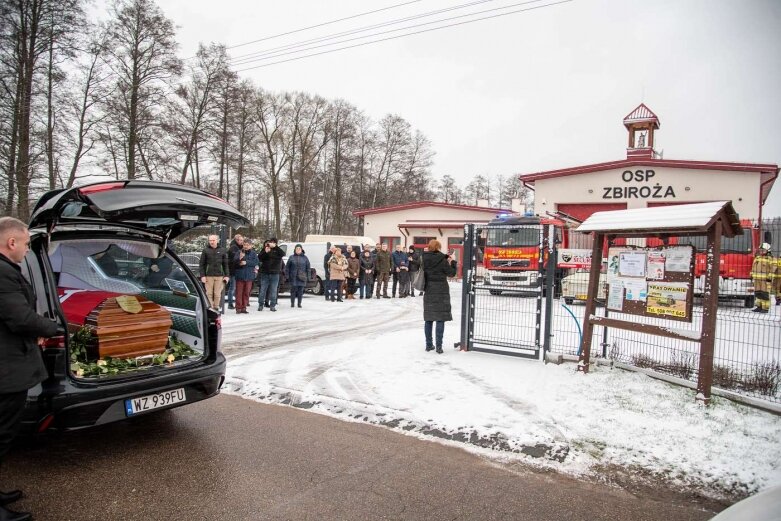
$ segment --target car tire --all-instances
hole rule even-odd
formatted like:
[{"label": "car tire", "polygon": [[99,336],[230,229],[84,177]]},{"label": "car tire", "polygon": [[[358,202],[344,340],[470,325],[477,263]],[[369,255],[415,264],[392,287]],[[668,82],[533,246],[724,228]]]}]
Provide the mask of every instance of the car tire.
[{"label": "car tire", "polygon": [[320,277],[317,277],[317,282],[315,286],[313,287],[312,292],[314,294],[320,296],[324,295],[324,286]]},{"label": "car tire", "polygon": [[574,299],[573,298],[565,297],[564,300],[566,305],[572,305],[574,301]]},{"label": "car tire", "polygon": [[754,307],[755,303],[755,296],[752,296],[744,298],[744,307],[746,308],[750,308]]}]

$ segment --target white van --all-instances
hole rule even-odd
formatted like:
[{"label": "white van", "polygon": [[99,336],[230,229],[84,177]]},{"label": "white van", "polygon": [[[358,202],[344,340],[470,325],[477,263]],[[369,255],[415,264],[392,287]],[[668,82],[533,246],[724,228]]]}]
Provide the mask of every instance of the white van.
[{"label": "white van", "polygon": [[360,257],[364,244],[370,244],[373,249],[375,242],[367,237],[351,236],[340,236],[308,235],[307,240],[311,237],[324,237],[330,240],[325,241],[285,242],[280,243],[279,247],[285,251],[286,255],[283,261],[287,262],[287,256],[292,254],[296,244],[300,244],[310,262],[311,267],[316,269],[318,280],[318,285],[311,291],[318,295],[323,295],[325,290],[325,283],[326,277],[324,263],[325,256],[331,246],[334,245],[341,248],[346,255],[346,246],[350,244]]},{"label": "white van", "polygon": [[372,248],[376,246],[376,241],[366,236],[327,235],[320,235],[310,234],[306,236],[306,243],[323,242],[330,242],[331,244],[344,245],[348,244],[353,245],[361,245],[361,247],[367,244]]}]

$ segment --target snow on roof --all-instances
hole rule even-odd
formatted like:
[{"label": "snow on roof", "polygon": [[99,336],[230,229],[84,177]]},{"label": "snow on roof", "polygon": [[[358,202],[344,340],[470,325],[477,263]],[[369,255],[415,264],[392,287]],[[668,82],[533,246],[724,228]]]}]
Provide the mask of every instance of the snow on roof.
[{"label": "snow on roof", "polygon": [[[625,231],[675,229],[686,230],[702,230],[709,226],[722,210],[726,210],[730,218],[727,226],[732,228],[735,233],[739,234],[740,227],[738,219],[729,201],[712,202],[670,206],[598,212],[593,214],[578,227],[578,232],[599,231]],[[727,228],[726,234],[733,235]]]},{"label": "snow on roof", "polygon": [[508,209],[446,203],[434,201],[417,201],[408,203],[363,209],[356,210],[352,212],[354,216],[359,217],[369,214],[391,212],[395,211],[426,207],[447,208],[451,209],[470,210],[490,213],[494,215],[498,213],[510,213],[513,211]]}]

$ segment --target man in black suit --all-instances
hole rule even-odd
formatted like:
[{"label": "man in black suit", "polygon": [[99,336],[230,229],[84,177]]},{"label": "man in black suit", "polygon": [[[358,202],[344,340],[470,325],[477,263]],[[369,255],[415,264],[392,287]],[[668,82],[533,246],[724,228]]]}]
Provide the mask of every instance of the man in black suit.
[{"label": "man in black suit", "polygon": [[[3,312],[0,316],[0,464],[9,449],[12,441],[19,429],[28,391],[47,377],[47,372],[39,346],[43,338],[65,333],[55,322],[37,314],[33,289],[24,277],[19,266],[29,249],[30,236],[25,223],[11,217],[1,217],[0,222],[0,308]],[[21,491],[15,490],[10,492],[0,492],[0,519],[11,521],[26,521],[31,519],[31,514],[10,511],[4,507],[22,497]]]}]

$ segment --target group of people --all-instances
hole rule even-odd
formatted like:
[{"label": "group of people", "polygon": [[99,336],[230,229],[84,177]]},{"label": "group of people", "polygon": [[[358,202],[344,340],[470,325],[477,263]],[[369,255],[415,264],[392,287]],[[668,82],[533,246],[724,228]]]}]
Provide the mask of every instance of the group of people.
[{"label": "group of people", "polygon": [[[327,281],[325,296],[326,301],[343,302],[342,294],[347,299],[354,299],[357,291],[359,299],[416,297],[411,281],[415,273],[422,270],[424,279],[423,289],[420,293],[424,299],[424,320],[425,350],[443,353],[444,326],[446,321],[452,321],[452,316],[448,278],[457,275],[457,265],[452,255],[441,252],[441,242],[432,239],[420,255],[412,245],[406,252],[399,244],[391,254],[386,243],[376,245],[373,249],[367,244],[359,255],[349,244],[343,253],[340,247],[332,246],[324,258],[324,265]],[[388,295],[388,284],[392,278],[391,295]]]},{"label": "group of people", "polygon": [[[412,245],[406,253],[399,244],[393,253],[389,253],[387,244],[383,243],[372,247],[366,243],[361,253],[354,250],[352,246],[346,245],[344,253],[339,246],[332,246],[326,254],[323,262],[326,278],[325,299],[334,302],[343,302],[343,294],[346,299],[354,299],[357,292],[360,299],[371,299],[374,294],[376,298],[415,297],[415,292],[411,285],[412,276],[421,268],[421,256]],[[392,278],[391,295],[388,295],[388,284]]]},{"label": "group of people", "polygon": [[[423,270],[425,289],[418,294],[424,297],[424,328],[427,351],[435,350],[441,354],[444,322],[453,320],[447,279],[456,275],[457,266],[452,256],[441,251],[441,242],[432,239],[420,254],[412,245],[406,251],[399,244],[391,254],[386,243],[373,246],[366,244],[360,252],[350,246],[331,246],[323,260],[325,275],[325,300],[335,302],[359,299],[416,297],[412,279],[418,271]],[[237,233],[227,249],[219,246],[219,238],[215,235],[208,236],[208,245],[202,252],[199,266],[202,280],[212,309],[221,310],[223,285],[227,283],[228,308],[239,314],[248,313],[250,292],[256,280],[259,288],[258,310],[262,311],[267,305],[272,312],[277,310],[278,287],[283,269],[290,288],[290,307],[302,307],[303,292],[310,278],[311,264],[300,244],[295,245],[293,252],[284,264],[285,251],[280,248],[276,238],[270,238],[256,251],[251,240]]]},{"label": "group of people", "polygon": [[248,313],[250,295],[253,285],[257,281],[259,290],[258,311],[262,311],[267,306],[273,312],[277,311],[278,301],[277,297],[280,277],[284,270],[290,289],[290,297],[291,307],[302,307],[303,292],[309,279],[310,264],[300,244],[296,245],[286,264],[282,261],[286,252],[279,247],[277,238],[273,237],[264,242],[261,248],[255,250],[252,240],[237,233],[227,249],[219,246],[219,238],[215,235],[208,236],[208,245],[201,254],[199,265],[201,281],[204,285],[211,308],[217,311],[221,310],[223,289],[227,291],[228,309],[234,309],[237,314]]}]

